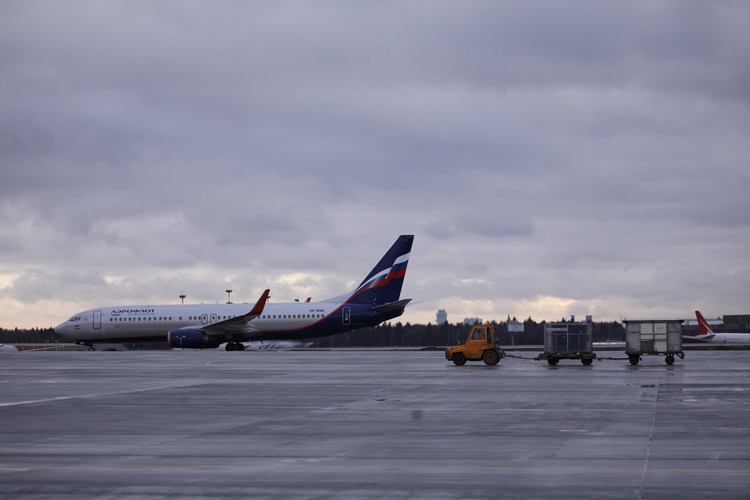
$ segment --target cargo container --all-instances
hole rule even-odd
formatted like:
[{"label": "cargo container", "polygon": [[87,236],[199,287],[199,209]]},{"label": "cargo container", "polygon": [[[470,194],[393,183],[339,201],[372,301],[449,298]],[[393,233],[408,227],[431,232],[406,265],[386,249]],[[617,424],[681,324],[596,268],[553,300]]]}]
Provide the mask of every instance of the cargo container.
[{"label": "cargo container", "polygon": [[626,328],[626,353],[632,365],[637,365],[643,355],[664,355],[667,364],[674,364],[675,354],[684,360],[684,354],[682,350],[682,320],[624,320]]},{"label": "cargo container", "polygon": [[550,323],[545,325],[544,338],[544,353],[535,359],[540,360],[546,359],[549,365],[556,365],[560,359],[580,359],[584,365],[590,365],[596,356],[593,352],[592,331],[591,323]]}]

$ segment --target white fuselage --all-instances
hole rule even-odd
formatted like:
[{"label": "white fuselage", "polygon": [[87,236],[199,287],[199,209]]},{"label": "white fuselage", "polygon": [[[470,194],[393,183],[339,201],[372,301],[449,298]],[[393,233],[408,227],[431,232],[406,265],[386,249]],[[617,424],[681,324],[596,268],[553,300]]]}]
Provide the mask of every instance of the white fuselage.
[{"label": "white fuselage", "polygon": [[[245,314],[252,308],[252,304],[195,304],[191,305],[147,305],[103,307],[84,311],[75,315],[55,329],[58,334],[71,340],[82,341],[100,341],[152,339],[166,336],[168,331],[186,328],[199,328]],[[321,321],[342,304],[326,302],[293,303],[266,304],[262,314],[252,320],[249,324],[252,331],[265,332],[294,330],[306,327]]]},{"label": "white fuselage", "polygon": [[689,343],[696,343],[730,345],[750,345],[750,334],[744,333],[715,333],[707,335],[697,335],[691,336],[687,335],[683,335],[683,341]]}]

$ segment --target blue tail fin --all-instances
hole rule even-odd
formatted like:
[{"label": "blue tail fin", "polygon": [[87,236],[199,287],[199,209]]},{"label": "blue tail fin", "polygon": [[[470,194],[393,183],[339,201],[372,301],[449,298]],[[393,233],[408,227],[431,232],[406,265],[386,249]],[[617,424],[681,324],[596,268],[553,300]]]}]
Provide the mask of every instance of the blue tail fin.
[{"label": "blue tail fin", "polygon": [[403,283],[414,237],[413,235],[401,235],[388,251],[357,288],[346,302],[354,304],[361,304],[380,305],[398,301]]}]

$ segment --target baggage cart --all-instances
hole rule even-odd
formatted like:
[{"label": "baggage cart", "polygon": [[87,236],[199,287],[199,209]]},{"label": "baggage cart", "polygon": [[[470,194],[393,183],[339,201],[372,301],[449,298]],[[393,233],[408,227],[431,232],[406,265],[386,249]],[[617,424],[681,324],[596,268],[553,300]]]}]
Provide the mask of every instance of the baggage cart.
[{"label": "baggage cart", "polygon": [[537,361],[546,359],[549,365],[556,365],[560,359],[579,359],[585,365],[590,365],[596,356],[593,352],[592,329],[591,323],[551,323],[545,325],[544,340],[544,353],[538,356]]},{"label": "baggage cart", "polygon": [[682,320],[624,320],[626,327],[626,353],[632,365],[637,365],[643,355],[663,355],[668,366],[673,364],[677,355],[684,360],[684,353],[682,349]]}]

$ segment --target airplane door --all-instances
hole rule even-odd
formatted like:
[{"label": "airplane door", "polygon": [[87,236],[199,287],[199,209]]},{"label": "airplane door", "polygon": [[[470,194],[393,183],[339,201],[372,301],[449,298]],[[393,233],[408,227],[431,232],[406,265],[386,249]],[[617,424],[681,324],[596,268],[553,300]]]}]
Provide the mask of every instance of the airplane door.
[{"label": "airplane door", "polygon": [[208,324],[208,316],[207,314],[203,314],[202,316],[201,314],[201,323],[204,325]]},{"label": "airplane door", "polygon": [[93,316],[93,328],[96,329],[101,329],[101,323],[102,311],[94,311]]},{"label": "airplane door", "polygon": [[351,322],[351,318],[350,307],[344,307],[342,310],[342,317],[343,325],[348,326],[349,326]]},{"label": "airplane door", "polygon": [[217,320],[217,315],[212,313],[210,319],[211,323],[215,323]]}]

